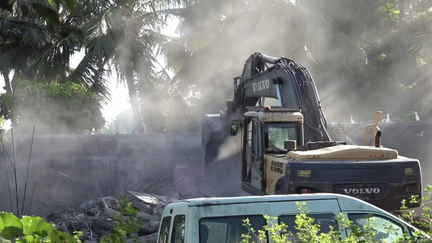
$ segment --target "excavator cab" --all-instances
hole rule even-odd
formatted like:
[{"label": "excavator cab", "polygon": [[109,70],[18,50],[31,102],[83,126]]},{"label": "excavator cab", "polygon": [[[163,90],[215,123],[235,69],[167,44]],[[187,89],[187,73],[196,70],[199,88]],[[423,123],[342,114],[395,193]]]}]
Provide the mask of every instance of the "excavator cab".
[{"label": "excavator cab", "polygon": [[266,184],[264,178],[264,159],[269,154],[276,156],[285,156],[288,151],[301,149],[303,145],[303,115],[297,110],[292,110],[279,107],[266,108],[254,107],[249,107],[249,111],[244,114],[243,125],[243,134],[242,165],[242,182],[256,193],[261,194],[265,191]]}]

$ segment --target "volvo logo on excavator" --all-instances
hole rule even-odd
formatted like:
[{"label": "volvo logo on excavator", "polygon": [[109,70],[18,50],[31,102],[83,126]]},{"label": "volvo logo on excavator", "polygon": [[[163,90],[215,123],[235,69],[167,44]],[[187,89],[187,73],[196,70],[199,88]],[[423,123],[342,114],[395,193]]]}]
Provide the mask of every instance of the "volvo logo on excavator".
[{"label": "volvo logo on excavator", "polygon": [[268,79],[264,80],[263,80],[252,84],[253,90],[255,92],[260,91],[265,89],[269,89],[270,85],[270,80]]},{"label": "volvo logo on excavator", "polygon": [[346,188],[348,189],[343,189],[344,193],[348,195],[356,195],[373,194],[378,194],[380,193],[380,189],[378,188]]}]

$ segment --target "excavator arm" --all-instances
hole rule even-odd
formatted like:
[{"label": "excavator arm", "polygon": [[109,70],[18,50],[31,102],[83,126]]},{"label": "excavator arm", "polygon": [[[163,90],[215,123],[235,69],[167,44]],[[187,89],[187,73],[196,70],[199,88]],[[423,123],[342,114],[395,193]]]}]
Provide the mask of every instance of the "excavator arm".
[{"label": "excavator arm", "polygon": [[321,108],[321,104],[316,89],[315,84],[307,70],[300,64],[286,58],[276,58],[267,56],[260,53],[255,53],[247,59],[242,75],[234,79],[234,96],[231,110],[228,110],[228,116],[238,110],[243,110],[249,106],[263,105],[262,101],[266,98],[273,98],[277,100],[279,106],[290,109],[300,109],[304,116],[305,124],[305,142],[326,141],[331,141],[326,129],[327,127],[326,120]]},{"label": "excavator arm", "polygon": [[263,107],[265,98],[271,98],[277,100],[277,106],[289,109],[300,110],[304,117],[304,142],[324,142],[331,141],[327,131],[327,126],[326,119],[322,111],[320,102],[314,82],[310,74],[302,65],[284,57],[278,58],[267,56],[257,52],[253,54],[247,59],[241,76],[234,78],[234,95],[233,100],[227,102],[227,109],[221,111],[220,114],[208,114],[204,116],[202,123],[202,141],[205,152],[205,160],[210,161],[214,159],[220,144],[224,141],[228,134],[230,126],[233,120],[242,118],[248,107],[259,106]]}]

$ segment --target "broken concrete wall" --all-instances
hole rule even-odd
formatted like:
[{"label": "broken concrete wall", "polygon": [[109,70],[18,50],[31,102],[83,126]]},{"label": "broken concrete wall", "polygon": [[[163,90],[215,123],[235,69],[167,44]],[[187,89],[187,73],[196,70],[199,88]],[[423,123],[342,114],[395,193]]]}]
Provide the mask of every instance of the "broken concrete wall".
[{"label": "broken concrete wall", "polygon": [[[110,195],[117,197],[125,194],[127,190],[156,191],[168,190],[172,184],[172,172],[176,165],[192,163],[197,167],[201,160],[201,142],[199,133],[166,133],[162,134],[110,135],[35,135],[30,155],[32,136],[15,136],[15,147],[10,139],[6,143],[6,149],[1,149],[0,154],[0,211],[16,211],[14,175],[13,162],[15,157],[18,191],[19,207],[21,212],[28,165],[30,160],[29,172],[24,207],[26,214],[44,215],[53,211],[65,208],[72,209],[84,201]],[[10,205],[9,188],[11,188],[13,209]],[[7,173],[4,167],[8,168]]]}]

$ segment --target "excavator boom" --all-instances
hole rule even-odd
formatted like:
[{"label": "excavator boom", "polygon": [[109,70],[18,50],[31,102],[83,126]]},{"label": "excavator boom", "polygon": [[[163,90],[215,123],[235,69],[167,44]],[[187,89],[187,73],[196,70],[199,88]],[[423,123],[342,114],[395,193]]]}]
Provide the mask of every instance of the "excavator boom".
[{"label": "excavator boom", "polygon": [[241,76],[234,78],[234,93],[233,100],[227,102],[227,109],[221,111],[220,114],[208,114],[203,117],[201,133],[203,149],[205,149],[205,158],[206,162],[214,160],[217,155],[218,149],[228,135],[229,128],[233,120],[242,118],[243,114],[247,111],[247,107],[264,106],[268,100],[273,100],[273,105],[279,106],[285,108],[299,110],[304,117],[304,136],[305,144],[317,142],[327,142],[331,141],[330,137],[327,131],[327,124],[325,116],[322,110],[315,84],[311,76],[304,66],[289,59],[284,57],[278,58],[267,56],[260,53],[256,52],[247,59]]},{"label": "excavator boom", "polygon": [[276,105],[290,109],[299,109],[303,114],[305,121],[305,138],[306,142],[324,141],[331,141],[326,129],[327,127],[325,116],[322,111],[320,102],[314,81],[308,71],[302,65],[284,57],[278,58],[270,57],[259,53],[255,53],[247,59],[242,75],[234,79],[234,94],[232,110],[227,113],[228,117],[239,109],[244,111],[246,107],[259,105],[260,106],[264,105],[265,98],[272,98],[278,100]]}]

